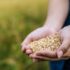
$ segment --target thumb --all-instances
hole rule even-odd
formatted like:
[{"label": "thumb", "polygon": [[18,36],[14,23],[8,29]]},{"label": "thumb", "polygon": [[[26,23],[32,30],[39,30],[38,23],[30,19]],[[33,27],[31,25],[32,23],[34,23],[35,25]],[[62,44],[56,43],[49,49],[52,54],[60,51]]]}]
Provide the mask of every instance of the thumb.
[{"label": "thumb", "polygon": [[63,41],[61,45],[57,50],[57,57],[60,58],[64,55],[64,53],[68,50],[69,44],[68,40],[63,40]]}]

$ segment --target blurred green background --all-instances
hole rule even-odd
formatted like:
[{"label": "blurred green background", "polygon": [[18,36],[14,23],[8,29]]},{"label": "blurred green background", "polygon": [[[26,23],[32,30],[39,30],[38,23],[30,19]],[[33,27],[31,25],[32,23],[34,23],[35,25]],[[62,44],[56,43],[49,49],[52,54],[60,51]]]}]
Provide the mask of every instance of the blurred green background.
[{"label": "blurred green background", "polygon": [[46,0],[0,0],[0,70],[49,70],[49,66],[47,61],[43,62],[39,62],[33,63],[31,59],[27,56],[21,52],[21,47],[20,45],[22,41],[23,41],[27,34],[33,30],[43,25],[45,21],[47,14],[47,9],[48,1]]}]

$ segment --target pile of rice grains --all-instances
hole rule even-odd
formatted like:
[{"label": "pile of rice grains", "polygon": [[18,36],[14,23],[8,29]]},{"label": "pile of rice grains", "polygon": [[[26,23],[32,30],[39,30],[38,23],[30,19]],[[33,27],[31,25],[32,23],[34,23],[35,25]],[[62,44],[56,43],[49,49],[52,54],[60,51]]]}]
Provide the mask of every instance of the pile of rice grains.
[{"label": "pile of rice grains", "polygon": [[31,42],[29,45],[30,47],[33,51],[34,52],[43,50],[47,49],[53,51],[60,47],[61,43],[61,39],[59,34],[57,32],[56,34],[50,35],[44,38],[40,39],[36,41]]},{"label": "pile of rice grains", "polygon": [[[61,39],[60,35],[58,34],[60,33],[56,33],[51,35],[50,35],[44,38],[40,39],[36,41],[31,42],[29,45],[33,52],[42,51],[47,49],[48,50],[53,51],[57,50],[60,46],[62,42]],[[67,57],[68,55],[69,57],[70,49],[69,52],[64,55],[65,56]]]}]

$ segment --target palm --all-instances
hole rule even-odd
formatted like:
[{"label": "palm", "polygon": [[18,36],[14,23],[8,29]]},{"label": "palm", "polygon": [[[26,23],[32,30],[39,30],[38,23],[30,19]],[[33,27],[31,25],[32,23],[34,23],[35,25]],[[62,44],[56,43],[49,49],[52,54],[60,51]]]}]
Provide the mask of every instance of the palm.
[{"label": "palm", "polygon": [[[22,44],[22,51],[23,51],[31,57],[31,56],[35,56],[34,55],[31,50],[29,46],[28,45],[30,42],[40,39],[49,35],[50,34],[57,32],[56,31],[51,29],[45,28],[41,27],[43,28],[39,28],[30,33],[25,39],[23,43]],[[52,54],[50,53],[46,55]],[[47,53],[46,51],[45,53]],[[49,50],[49,52],[50,52],[50,51]],[[53,57],[53,54],[52,55]]]}]

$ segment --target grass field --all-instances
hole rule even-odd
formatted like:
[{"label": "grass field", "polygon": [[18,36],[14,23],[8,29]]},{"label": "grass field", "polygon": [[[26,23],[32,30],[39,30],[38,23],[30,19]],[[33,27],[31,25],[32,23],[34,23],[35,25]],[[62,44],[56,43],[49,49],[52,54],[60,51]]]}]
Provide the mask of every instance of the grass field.
[{"label": "grass field", "polygon": [[29,58],[24,54],[21,52],[21,47],[20,45],[21,43],[28,33],[42,25],[43,25],[44,22],[47,14],[47,9],[48,1],[46,0],[0,0],[0,70],[41,70],[39,69],[44,70],[48,70],[48,64],[47,62],[33,63],[30,58]]}]

